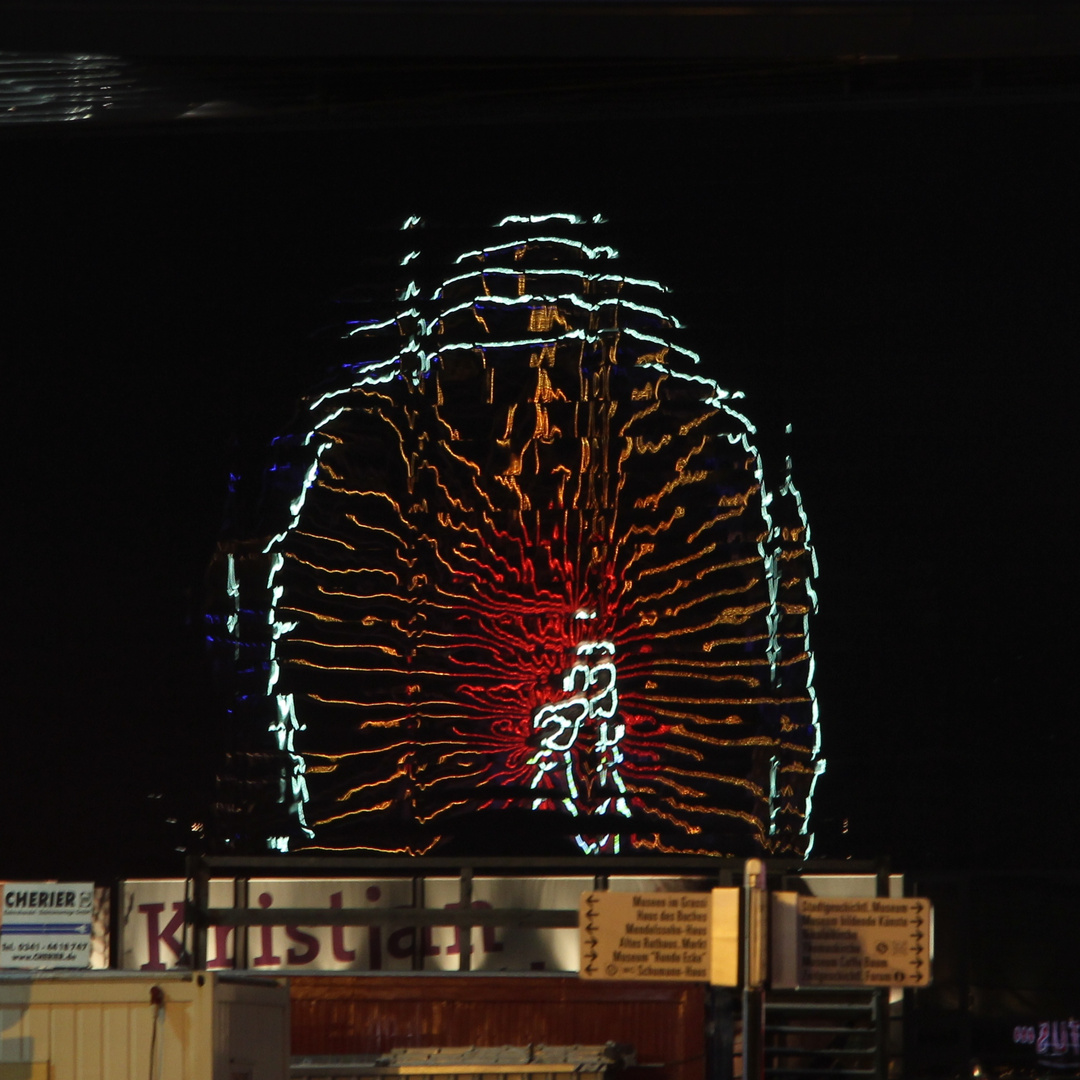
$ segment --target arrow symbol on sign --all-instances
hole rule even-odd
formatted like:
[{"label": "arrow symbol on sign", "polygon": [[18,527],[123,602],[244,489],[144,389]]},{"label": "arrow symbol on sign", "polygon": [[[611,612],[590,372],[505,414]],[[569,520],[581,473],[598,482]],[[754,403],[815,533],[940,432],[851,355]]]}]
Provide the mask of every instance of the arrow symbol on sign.
[{"label": "arrow symbol on sign", "polygon": [[598,938],[595,937],[591,934],[583,939],[586,944],[594,948],[598,943]]},{"label": "arrow symbol on sign", "polygon": [[910,962],[917,968],[922,967],[920,966],[924,963],[921,959],[917,958]]},{"label": "arrow symbol on sign", "polygon": [[922,932],[918,930],[908,936],[913,937],[920,941],[924,935]]},{"label": "arrow symbol on sign", "polygon": [[597,904],[597,898],[594,894],[590,894],[586,899],[586,903],[590,906]]},{"label": "arrow symbol on sign", "polygon": [[923,979],[921,972],[917,971],[910,976],[914,981],[919,982]]},{"label": "arrow symbol on sign", "polygon": [[584,970],[589,974],[594,973],[596,969],[591,962]]},{"label": "arrow symbol on sign", "polygon": [[916,919],[911,920],[912,925],[920,928],[923,923],[925,921],[918,917],[914,918]]},{"label": "arrow symbol on sign", "polygon": [[917,902],[913,907],[913,908],[917,913],[921,913],[923,909],[921,902]]},{"label": "arrow symbol on sign", "polygon": [[595,933],[599,928],[590,922],[586,924],[586,929],[591,933]]}]

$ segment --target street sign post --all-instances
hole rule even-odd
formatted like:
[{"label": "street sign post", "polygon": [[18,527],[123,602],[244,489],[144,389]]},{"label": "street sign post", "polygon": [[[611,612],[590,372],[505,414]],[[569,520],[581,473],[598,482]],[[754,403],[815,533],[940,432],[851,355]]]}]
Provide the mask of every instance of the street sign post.
[{"label": "street sign post", "polygon": [[772,894],[773,917],[766,920],[763,870],[748,863],[745,889],[717,888],[708,893],[636,893],[595,890],[580,895],[580,977],[593,979],[699,981],[757,991],[771,967],[773,988],[902,988],[927,986],[931,980],[933,910],[927,898],[807,896],[785,891]]},{"label": "street sign post", "polygon": [[718,901],[709,893],[626,893],[596,890],[581,894],[580,913],[581,953],[580,974],[582,978],[624,980],[710,981],[710,969],[724,979],[735,965],[710,960],[712,951],[718,946],[733,952],[737,947],[737,921],[734,933],[721,927],[721,934],[714,933],[713,910],[721,911],[723,921],[737,920],[737,903],[731,904],[728,890],[712,890],[723,895]]},{"label": "street sign post", "polygon": [[932,907],[926,898],[825,898],[799,895],[797,913],[797,984],[801,987],[921,987],[930,983]]}]

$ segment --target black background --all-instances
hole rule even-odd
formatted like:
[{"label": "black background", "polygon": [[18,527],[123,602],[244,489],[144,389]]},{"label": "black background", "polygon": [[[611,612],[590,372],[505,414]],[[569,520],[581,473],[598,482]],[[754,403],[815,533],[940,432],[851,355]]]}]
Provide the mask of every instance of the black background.
[{"label": "black background", "polygon": [[408,64],[364,92],[363,118],[173,121],[135,127],[35,128],[4,137],[4,389],[5,715],[0,724],[0,876],[93,878],[179,870],[191,822],[201,820],[222,745],[222,719],[206,672],[199,621],[206,568],[221,526],[229,469],[251,470],[325,360],[333,296],[405,251],[394,227],[410,212],[444,223],[493,222],[507,212],[603,211],[625,272],[663,280],[709,375],[747,393],[746,408],[776,461],[789,445],[819,554],[821,611],[813,626],[827,770],[817,790],[818,855],[892,858],[899,870],[1077,865],[1078,812],[1076,703],[1075,416],[1080,277],[1077,136],[1080,103],[1073,93],[936,94],[918,73],[901,93],[845,98],[794,82],[778,94],[732,97],[707,77],[681,88],[674,72],[652,96],[633,61],[594,71],[580,64],[560,84],[532,90],[511,64],[478,79],[476,65],[425,73]]}]

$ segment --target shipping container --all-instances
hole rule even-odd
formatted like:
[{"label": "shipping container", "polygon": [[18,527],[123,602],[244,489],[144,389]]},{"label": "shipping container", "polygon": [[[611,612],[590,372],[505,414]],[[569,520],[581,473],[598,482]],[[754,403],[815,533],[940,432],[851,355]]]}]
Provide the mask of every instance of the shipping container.
[{"label": "shipping container", "polygon": [[10,973],[0,975],[0,1080],[284,1080],[288,1075],[289,1049],[288,992],[286,985],[267,979],[247,979],[213,974],[51,973]]},{"label": "shipping container", "polygon": [[307,976],[291,977],[293,1055],[382,1054],[404,1047],[601,1044],[611,1042],[633,1046],[638,1064],[626,1073],[628,1080],[705,1080],[705,985],[696,983],[609,982],[550,975],[449,975]]}]

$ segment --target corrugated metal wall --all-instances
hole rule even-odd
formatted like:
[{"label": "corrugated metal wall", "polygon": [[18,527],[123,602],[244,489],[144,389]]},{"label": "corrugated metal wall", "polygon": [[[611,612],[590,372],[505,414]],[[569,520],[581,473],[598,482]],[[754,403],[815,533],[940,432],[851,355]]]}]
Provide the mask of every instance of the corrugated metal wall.
[{"label": "corrugated metal wall", "polygon": [[[190,979],[161,981],[167,997],[160,1018],[149,997],[151,983],[144,979],[98,981],[67,979],[0,981],[0,1059],[6,1063],[49,1063],[51,1080],[139,1080],[158,1075],[195,1080],[189,1047],[195,987]],[[151,1052],[156,1027],[158,1039]]]},{"label": "corrugated metal wall", "polygon": [[[51,1080],[226,1080],[234,1074],[257,1080],[283,1080],[287,1071],[287,999],[283,988],[219,983],[212,976],[161,976],[150,979],[133,975],[126,977],[6,977],[0,980],[0,1080],[48,1075]],[[151,1001],[152,987],[163,994],[160,1008]]]},{"label": "corrugated metal wall", "polygon": [[410,1046],[464,1046],[596,1044],[611,1041],[633,1045],[639,1064],[650,1068],[631,1070],[627,1080],[705,1080],[704,984],[583,981],[573,977],[492,977],[464,976],[292,977],[292,1054],[373,1054]]},{"label": "corrugated metal wall", "polygon": [[287,989],[269,980],[267,985],[226,981],[219,976],[215,983],[213,1032],[214,1048],[214,1080],[277,1080],[287,1075],[290,1052],[289,1009]]}]

